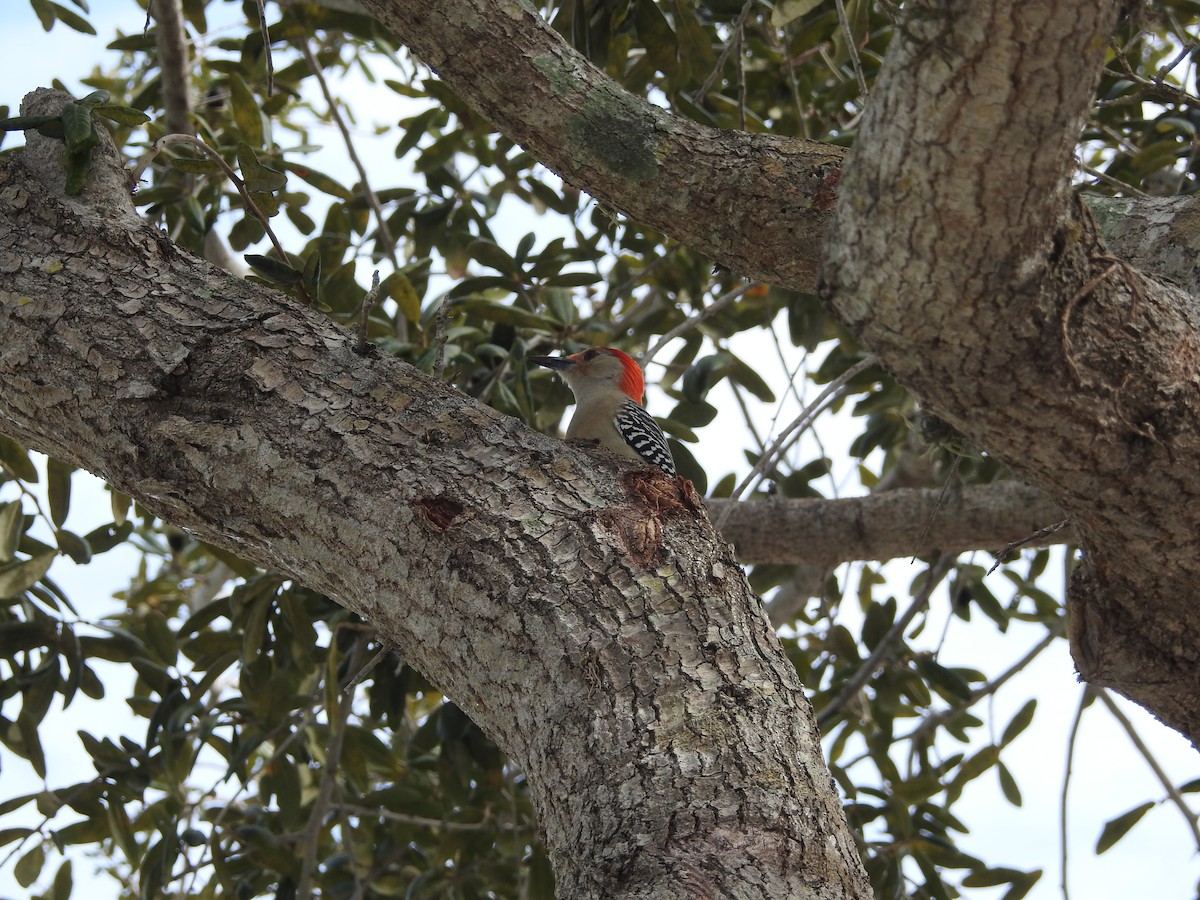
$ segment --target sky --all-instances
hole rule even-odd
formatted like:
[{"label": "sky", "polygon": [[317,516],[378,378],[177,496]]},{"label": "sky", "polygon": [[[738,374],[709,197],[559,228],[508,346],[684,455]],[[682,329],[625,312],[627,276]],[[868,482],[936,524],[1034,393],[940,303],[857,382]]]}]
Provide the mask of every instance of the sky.
[{"label": "sky", "polygon": [[[1104,822],[1147,800],[1161,800],[1162,789],[1111,717],[1097,707],[1086,714],[1078,738],[1069,805],[1070,882],[1073,897],[1098,900],[1152,897],[1156,900],[1188,900],[1195,897],[1200,868],[1195,848],[1175,809],[1167,804],[1154,809],[1117,847],[1098,858],[1091,852]],[[1025,799],[1020,809],[1002,799],[995,777],[987,774],[967,788],[966,802],[989,813],[971,815],[972,834],[963,839],[963,848],[990,861],[1046,870],[1030,897],[1039,900],[1060,897],[1058,810],[1067,750],[1067,735],[1081,692],[1064,642],[1059,642],[994,698],[988,709],[1001,729],[1031,694],[1039,699],[1038,713],[1031,728],[1005,751],[1004,761],[1016,774]],[[5,0],[0,6],[0,32],[5,38],[5,51],[0,57],[0,103],[15,108],[22,94],[59,76],[78,95],[89,91],[76,80],[98,62],[118,26],[127,34],[141,31],[144,14],[132,0],[92,0],[90,18],[100,37],[82,36],[60,25],[45,34],[25,0]],[[953,620],[940,660],[945,665],[967,665],[997,672],[1021,656],[1041,636],[1039,631],[1018,625],[1002,636],[990,626]],[[398,165],[391,151],[398,136],[394,131],[373,142],[366,139],[373,123],[392,127],[403,114],[396,94],[351,77],[336,90],[359,110],[368,109],[355,131],[368,167]],[[51,573],[72,598],[97,610],[127,583],[136,555],[119,549],[84,569],[62,560]],[[1121,704],[1177,784],[1200,776],[1200,760],[1187,742],[1132,704]],[[123,706],[78,702],[51,721],[69,737],[78,728],[113,737],[122,730]],[[80,534],[109,520],[108,497],[98,482],[78,473],[68,527]],[[47,741],[51,787],[77,780],[91,763],[72,739]],[[740,447],[749,445],[738,432],[726,439],[704,432],[697,456],[712,472],[745,467]],[[41,789],[41,782],[23,762],[0,748],[0,798]],[[76,895],[102,900],[116,894],[106,876],[92,876],[92,863],[78,859],[75,866]],[[335,137],[329,134],[327,147],[311,164],[349,184],[356,180]],[[553,219],[517,219],[497,236],[510,252],[526,230],[546,231]],[[885,567],[903,607],[908,583],[917,569],[900,559]],[[756,411],[765,427],[777,416],[781,428],[797,413],[799,402],[792,397],[787,408],[762,407]],[[824,452],[839,459],[852,433],[848,425],[841,437],[824,431]],[[12,880],[11,863],[0,867],[0,898],[27,896]],[[116,698],[129,674],[111,665],[102,674]],[[774,347],[745,344],[744,356],[759,359],[774,358]],[[839,477],[843,491],[855,492],[854,466],[846,465]],[[998,574],[988,584],[1004,600],[1012,592]],[[777,380],[803,361],[796,356],[778,363]],[[724,408],[733,399],[718,389],[709,400]],[[946,622],[932,621],[925,631],[933,642]],[[663,414],[665,401],[651,393],[650,410]],[[992,900],[1000,891],[975,891],[971,896]],[[128,718],[131,736],[144,731],[144,725]],[[1,861],[12,847],[0,848]],[[241,4],[224,4],[235,13]],[[0,489],[0,501],[12,499]],[[0,820],[0,828],[18,823]]]}]

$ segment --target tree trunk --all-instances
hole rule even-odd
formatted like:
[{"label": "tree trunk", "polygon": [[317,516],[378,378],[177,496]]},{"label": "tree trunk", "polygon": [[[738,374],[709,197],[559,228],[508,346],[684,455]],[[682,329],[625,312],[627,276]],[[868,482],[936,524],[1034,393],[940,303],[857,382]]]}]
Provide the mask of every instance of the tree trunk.
[{"label": "tree trunk", "polygon": [[[1069,633],[1078,670],[1091,684],[1113,686],[1192,739],[1200,734],[1200,623],[1192,612],[1200,600],[1200,503],[1195,461],[1200,446],[1197,366],[1200,362],[1196,301],[1177,286],[1140,273],[1104,247],[1095,220],[1069,190],[1073,148],[1094,91],[1107,37],[1115,22],[1117,4],[1082,0],[1054,4],[995,1],[986,6],[914,9],[896,35],[864,121],[831,236],[825,294],[840,316],[904,384],[969,437],[1061,504],[1073,520],[1085,550],[1068,595]],[[1161,269],[1171,254],[1138,249]],[[1111,232],[1120,234],[1111,202],[1102,204]],[[1157,237],[1168,242],[1176,237],[1162,224]]]},{"label": "tree trunk", "polygon": [[[800,684],[727,545],[714,532],[691,485],[587,453],[531,431],[398,361],[354,353],[354,337],[317,314],[189,256],[137,218],[107,137],[84,195],[64,200],[60,142],[28,132],[29,148],[0,167],[0,429],[27,445],[94,472],[162,517],[258,563],[287,574],[361,614],[495,739],[527,776],[563,897],[756,897],[865,898],[871,895]],[[27,115],[55,111],[65,96],[42,90],[23,109]]]}]

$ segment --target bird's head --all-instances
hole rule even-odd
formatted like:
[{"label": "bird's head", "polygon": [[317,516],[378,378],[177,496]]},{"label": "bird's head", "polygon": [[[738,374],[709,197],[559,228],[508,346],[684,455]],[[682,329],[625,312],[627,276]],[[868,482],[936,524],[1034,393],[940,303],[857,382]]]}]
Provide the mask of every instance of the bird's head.
[{"label": "bird's head", "polygon": [[640,405],[644,395],[644,378],[641,368],[629,355],[617,349],[607,348],[592,348],[570,355],[559,357],[531,356],[527,361],[556,370],[571,388],[578,402],[590,395],[619,390]]}]

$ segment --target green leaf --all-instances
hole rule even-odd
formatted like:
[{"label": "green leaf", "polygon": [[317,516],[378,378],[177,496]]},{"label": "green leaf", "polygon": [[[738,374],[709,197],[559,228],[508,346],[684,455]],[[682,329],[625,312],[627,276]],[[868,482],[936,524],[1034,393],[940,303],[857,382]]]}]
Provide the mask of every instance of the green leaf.
[{"label": "green leaf", "polygon": [[127,106],[106,104],[95,108],[96,114],[116,123],[130,127],[137,127],[150,121],[150,117],[139,110]]},{"label": "green leaf", "polygon": [[105,810],[112,836],[131,866],[136,868],[140,860],[141,856],[132,825],[123,804],[115,800],[108,800],[105,804]]},{"label": "green leaf", "polygon": [[3,435],[0,435],[0,462],[7,466],[18,479],[30,483],[38,483],[38,473],[24,448],[15,441]]},{"label": "green leaf", "polygon": [[186,174],[203,175],[211,175],[221,173],[223,168],[216,161],[206,156],[200,157],[181,156],[173,153],[166,156],[166,160],[171,167]]},{"label": "green leaf", "polygon": [[46,573],[57,553],[51,551],[14,564],[9,564],[0,569],[0,599],[10,599],[16,597],[39,581]]},{"label": "green leaf", "polygon": [[354,199],[353,193],[330,176],[315,170],[307,166],[291,163],[286,163],[285,168],[316,189],[345,201],[350,201]]},{"label": "green leaf", "polygon": [[558,323],[548,318],[522,309],[479,297],[465,297],[454,300],[453,307],[481,317],[493,323],[504,324],[550,333],[556,332]]},{"label": "green leaf", "polygon": [[684,401],[676,405],[668,417],[691,428],[699,428],[707,425],[716,417],[718,409],[705,401],[691,402]]},{"label": "green leaf", "polygon": [[85,19],[74,12],[56,3],[52,3],[56,17],[66,25],[76,31],[88,35],[96,35],[97,33],[93,26]]},{"label": "green leaf", "polygon": [[64,135],[68,151],[75,153],[87,150],[96,145],[100,141],[95,129],[95,124],[89,108],[79,103],[71,103],[64,107],[61,115],[64,128]]},{"label": "green leaf", "polygon": [[1016,807],[1022,806],[1022,798],[1018,784],[1008,768],[1002,761],[997,761],[997,772],[1000,786],[1003,794],[1010,804]]},{"label": "green leaf", "polygon": [[380,289],[381,293],[394,301],[402,315],[409,321],[414,323],[419,322],[421,313],[421,305],[420,298],[410,280],[403,272],[394,272],[382,281]]},{"label": "green leaf", "polygon": [[542,283],[547,286],[568,287],[578,287],[591,285],[603,280],[602,276],[596,273],[580,272],[573,272],[549,276]]},{"label": "green leaf", "polygon": [[105,552],[126,541],[132,532],[133,524],[130,520],[120,525],[113,523],[97,527],[83,537],[93,555]]},{"label": "green leaf", "polygon": [[0,847],[4,846],[16,840],[22,840],[30,835],[34,833],[34,829],[27,827],[14,827],[10,828],[0,829]]},{"label": "green leaf", "polygon": [[57,123],[61,129],[61,118],[53,116],[18,116],[0,119],[0,131],[10,131],[34,129],[39,129]]},{"label": "green leaf", "polygon": [[20,887],[29,888],[39,877],[45,861],[45,854],[43,845],[39,842],[17,862],[14,868],[14,875]]},{"label": "green leaf", "polygon": [[75,468],[52,457],[47,459],[47,491],[49,500],[51,521],[59,528],[63,525],[67,517],[70,506],[71,476]]},{"label": "green leaf", "polygon": [[0,505],[0,563],[5,563],[12,560],[19,544],[24,531],[24,518],[21,500],[14,500]]},{"label": "green leaf", "polygon": [[125,523],[125,519],[130,511],[130,504],[133,501],[114,487],[109,487],[109,505],[112,505],[113,511],[113,521],[120,526]]},{"label": "green leaf", "polygon": [[255,150],[245,141],[238,143],[237,156],[243,180],[248,191],[257,194],[263,193],[268,194],[283,189],[287,182],[287,175],[261,162]]},{"label": "green leaf", "polygon": [[1000,746],[1006,746],[1010,743],[1022,732],[1026,729],[1031,722],[1035,712],[1037,703],[1036,699],[1031,699],[1024,704],[1005,729],[1000,741]]},{"label": "green leaf", "polygon": [[775,403],[775,394],[762,378],[744,362],[733,356],[729,373],[731,379],[739,384],[764,403]]},{"label": "green leaf", "polygon": [[1131,830],[1149,810],[1156,805],[1152,802],[1148,801],[1111,820],[1105,824],[1096,845],[1095,853],[1099,855],[1107,851]]},{"label": "green leaf", "polygon": [[467,248],[468,255],[483,265],[506,275],[510,275],[519,280],[521,270],[514,259],[505,251],[495,243],[487,240],[480,239],[472,242]]},{"label": "green leaf", "polygon": [[267,256],[255,254],[245,254],[244,259],[256,273],[272,283],[284,286],[291,286],[303,280],[303,272],[299,271],[289,263]]},{"label": "green leaf", "polygon": [[775,6],[771,13],[771,25],[777,29],[783,28],[795,20],[807,14],[826,0],[781,0]]},{"label": "green leaf", "polygon": [[73,886],[72,862],[68,857],[60,866],[55,875],[49,900],[69,900]]},{"label": "green leaf", "polygon": [[669,76],[676,72],[679,48],[676,34],[655,2],[637,2],[635,13],[635,22],[638,34],[644,45],[651,62],[660,71]]},{"label": "green leaf", "polygon": [[59,549],[76,563],[81,565],[90,562],[92,555],[91,548],[86,540],[73,532],[63,529],[58,529],[55,533],[56,541]]},{"label": "green leaf", "polygon": [[30,4],[35,13],[38,17],[43,29],[48,32],[52,29],[56,19],[54,4],[48,0],[30,0]]},{"label": "green leaf", "polygon": [[[262,148],[264,144],[264,133],[262,115],[259,105],[252,92],[242,77],[235,72],[230,74],[229,79],[234,120],[245,143],[254,148]],[[241,157],[241,152],[239,147],[239,160]],[[249,177],[246,182],[249,186]]]}]

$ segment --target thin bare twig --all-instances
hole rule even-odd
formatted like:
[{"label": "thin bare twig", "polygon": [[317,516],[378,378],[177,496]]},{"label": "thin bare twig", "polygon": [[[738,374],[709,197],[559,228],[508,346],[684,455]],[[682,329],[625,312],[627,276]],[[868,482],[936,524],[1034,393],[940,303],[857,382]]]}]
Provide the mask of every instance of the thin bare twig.
[{"label": "thin bare twig", "polygon": [[[731,500],[739,499],[751,483],[770,467],[789,444],[790,439],[814,419],[830,397],[842,391],[855,376],[877,362],[875,355],[869,355],[829,383],[813,402],[809,404],[765,450],[751,471],[739,484],[730,497]],[[728,504],[715,524],[718,531],[723,526],[725,519],[732,510],[734,504]]]},{"label": "thin bare twig", "polygon": [[1068,877],[1068,843],[1067,839],[1068,821],[1068,789],[1072,774],[1074,754],[1083,713],[1093,695],[1091,688],[1085,684],[1081,693],[1080,702],[1068,738],[1067,758],[1060,798],[1060,847],[1061,889],[1064,900],[1069,900]]},{"label": "thin bare twig", "polygon": [[836,0],[836,5],[843,37],[850,55],[853,67],[858,83],[861,96],[865,99],[867,95],[867,87],[858,51],[850,25],[843,0]]},{"label": "thin bare twig", "polygon": [[1026,537],[1009,543],[1003,548],[995,553],[997,559],[986,574],[990,576],[1003,562],[1005,557],[1014,550],[1027,545],[1037,543],[1070,525],[1070,519],[1064,519],[1056,523],[1038,530]]},{"label": "thin bare twig", "polygon": [[[735,39],[725,43],[712,71],[706,79],[699,90],[693,97],[693,101],[697,106],[701,106],[705,98],[722,71],[727,60],[734,47]],[[753,7],[755,0],[746,0],[733,27],[735,38],[741,31]]]},{"label": "thin bare twig", "polygon": [[1146,761],[1148,765],[1163,787],[1167,796],[1180,811],[1191,833],[1198,850],[1200,850],[1200,823],[1196,813],[1191,810],[1183,796],[1142,739],[1130,720],[1105,688],[1100,687],[1095,689],[1096,695],[1126,732],[1131,742]]},{"label": "thin bare twig", "polygon": [[266,17],[264,0],[257,0],[257,6],[260,31],[265,56],[266,74],[266,97],[272,97],[273,91],[274,69],[270,35]]},{"label": "thin bare twig", "polygon": [[338,104],[325,78],[324,73],[307,40],[300,45],[310,70],[316,78],[326,101],[330,115],[340,132],[348,154],[358,174],[365,198],[376,218],[386,254],[394,267],[400,268],[396,254],[396,242],[391,234],[379,199],[370,184],[367,172],[356,150],[348,127],[340,112]]},{"label": "thin bare twig", "polygon": [[757,283],[752,282],[741,285],[718,298],[661,337],[642,357],[639,361],[644,369],[649,363],[668,343],[722,310],[737,300],[748,290]]},{"label": "thin bare twig", "polygon": [[350,804],[339,804],[333,809],[360,817],[381,819],[391,822],[452,832],[477,832],[493,830],[517,832],[525,830],[521,825],[487,821],[475,823],[450,821],[394,812],[383,807],[371,808]]},{"label": "thin bare twig", "polygon": [[[311,900],[321,826],[331,809],[337,774],[353,702],[354,688],[347,690],[339,686],[336,692],[337,708],[329,718],[330,732],[317,796],[314,800],[307,822],[300,838],[301,858],[301,870],[294,895],[300,900]],[[359,638],[352,646],[349,670],[355,671],[360,667],[359,663],[366,641]]]},{"label": "thin bare twig", "polygon": [[[357,172],[364,196],[376,219],[380,241],[386,254],[394,269],[400,268],[396,252],[396,241],[391,233],[379,198],[371,186],[366,169],[357,152],[348,127],[340,111],[339,106],[325,78],[324,73],[308,41],[303,39],[299,44],[310,70],[316,78],[326,102],[330,114],[341,135],[349,157]],[[407,321],[402,312],[397,319],[398,339],[402,341],[407,339]]]}]

